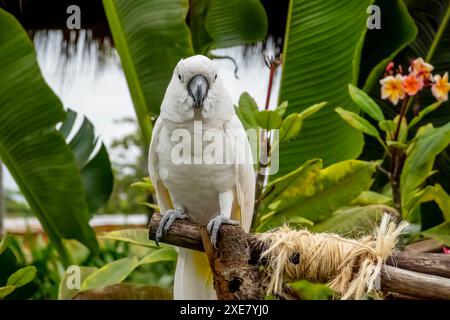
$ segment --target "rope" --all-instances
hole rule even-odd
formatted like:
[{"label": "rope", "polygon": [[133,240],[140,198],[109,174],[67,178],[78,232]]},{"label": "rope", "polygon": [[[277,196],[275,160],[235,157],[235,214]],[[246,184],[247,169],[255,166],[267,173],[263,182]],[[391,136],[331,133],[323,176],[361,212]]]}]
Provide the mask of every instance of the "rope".
[{"label": "rope", "polygon": [[259,235],[259,240],[268,247],[261,255],[261,259],[268,260],[265,269],[266,275],[267,293],[281,295],[284,281],[290,282],[304,279],[313,282],[326,284],[333,290],[339,294],[343,300],[350,299],[362,299],[373,290],[376,281],[387,258],[392,254],[401,233],[407,226],[406,221],[396,225],[388,214],[384,214],[379,227],[375,229],[373,235],[363,237],[357,240],[345,238],[335,234],[320,233],[315,234],[306,230],[293,230],[285,226],[273,232],[267,232]]}]

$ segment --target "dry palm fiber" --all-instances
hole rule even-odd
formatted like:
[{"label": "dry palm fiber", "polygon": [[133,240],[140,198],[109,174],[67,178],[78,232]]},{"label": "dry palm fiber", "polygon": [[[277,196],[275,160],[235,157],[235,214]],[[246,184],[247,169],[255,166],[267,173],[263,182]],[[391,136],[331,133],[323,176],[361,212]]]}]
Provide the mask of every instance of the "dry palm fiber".
[{"label": "dry palm fiber", "polygon": [[407,226],[406,221],[396,225],[388,214],[384,214],[379,227],[375,229],[373,234],[359,239],[348,239],[335,234],[320,233],[315,234],[306,230],[293,230],[287,227],[283,227],[275,231],[265,233],[260,235],[260,241],[268,247],[260,256],[267,261],[265,272],[267,276],[267,293],[281,295],[284,281],[295,281],[305,279],[312,282],[325,283],[342,297],[340,299],[362,299],[373,290],[375,282],[380,274],[382,266],[395,248],[399,235]]}]

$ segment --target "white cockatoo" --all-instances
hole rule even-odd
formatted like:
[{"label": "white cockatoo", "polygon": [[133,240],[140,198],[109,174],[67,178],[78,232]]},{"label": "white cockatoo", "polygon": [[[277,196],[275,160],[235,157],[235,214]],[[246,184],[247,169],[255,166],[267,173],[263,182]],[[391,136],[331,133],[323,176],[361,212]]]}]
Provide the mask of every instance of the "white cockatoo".
[{"label": "white cockatoo", "polygon": [[[163,217],[156,235],[157,242],[168,229],[175,219],[186,219],[202,225],[206,225],[212,242],[215,246],[219,228],[222,223],[240,224],[248,232],[252,219],[255,193],[255,176],[250,146],[244,128],[235,113],[231,99],[213,62],[205,56],[197,55],[181,60],[176,66],[162,102],[160,115],[154,127],[149,152],[149,174],[156,191],[157,201]],[[174,299],[216,299],[211,272],[206,254],[179,247],[174,283]]]}]

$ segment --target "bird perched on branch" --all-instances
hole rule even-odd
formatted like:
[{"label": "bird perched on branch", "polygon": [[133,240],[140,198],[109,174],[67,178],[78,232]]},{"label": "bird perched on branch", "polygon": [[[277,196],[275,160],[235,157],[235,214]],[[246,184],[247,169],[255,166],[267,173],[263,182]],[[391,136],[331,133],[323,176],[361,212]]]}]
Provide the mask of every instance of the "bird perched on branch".
[{"label": "bird perched on branch", "polygon": [[[176,66],[162,102],[161,112],[154,128],[149,151],[149,174],[156,191],[157,201],[163,217],[156,235],[157,242],[168,229],[175,219],[187,219],[207,227],[213,246],[217,241],[218,231],[221,223],[241,224],[245,231],[249,230],[252,221],[255,192],[255,179],[251,150],[245,130],[235,113],[231,99],[212,61],[205,56],[197,55],[181,60]],[[206,254],[179,247],[174,283],[174,299],[215,299],[216,295],[213,286],[212,276]]]}]

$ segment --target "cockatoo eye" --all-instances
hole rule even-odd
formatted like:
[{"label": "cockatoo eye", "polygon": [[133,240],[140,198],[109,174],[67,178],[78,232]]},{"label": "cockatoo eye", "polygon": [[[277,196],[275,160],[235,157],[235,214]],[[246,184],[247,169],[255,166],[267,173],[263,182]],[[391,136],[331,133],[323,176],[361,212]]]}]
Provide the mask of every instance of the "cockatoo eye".
[{"label": "cockatoo eye", "polygon": [[215,74],[214,78],[216,81],[217,77],[217,74]]},{"label": "cockatoo eye", "polygon": [[178,76],[179,80],[181,80],[181,75],[179,73]]}]

